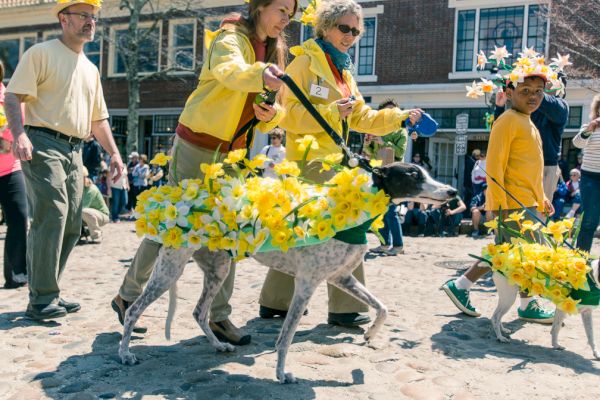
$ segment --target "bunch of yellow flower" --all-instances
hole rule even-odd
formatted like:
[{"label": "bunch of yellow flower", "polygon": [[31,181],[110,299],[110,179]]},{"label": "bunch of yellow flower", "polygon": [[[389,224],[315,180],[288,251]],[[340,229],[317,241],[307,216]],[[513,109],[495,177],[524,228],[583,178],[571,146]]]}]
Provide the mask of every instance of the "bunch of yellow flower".
[{"label": "bunch of yellow flower", "polygon": [[316,21],[316,11],[320,4],[320,0],[310,0],[310,1],[307,7],[303,9],[303,12],[300,21],[302,24],[315,27]]},{"label": "bunch of yellow flower", "polygon": [[[300,170],[296,163],[286,160],[276,166],[275,171],[279,176],[278,180],[253,176],[245,178],[247,172],[253,173],[258,165],[263,163],[264,159],[250,161],[245,159],[246,149],[231,151],[222,163],[202,164],[201,169],[205,176],[203,180],[195,179],[184,180],[177,186],[164,186],[152,188],[140,194],[135,211],[137,234],[173,248],[188,247],[196,249],[205,246],[212,250],[228,250],[236,260],[259,251],[279,250],[286,251],[291,247],[322,242],[334,236],[336,232],[352,228],[383,214],[387,209],[389,198],[381,191],[375,192],[370,177],[356,169],[348,169],[335,165],[340,172],[324,185],[310,185],[301,181],[298,177]],[[225,163],[237,172],[237,176],[226,175],[223,167]],[[154,158],[159,163],[167,162],[167,156],[159,155]],[[340,158],[332,156],[326,158],[329,163]]]},{"label": "bunch of yellow flower", "polygon": [[499,217],[485,224],[491,229],[510,230],[503,222],[515,222],[520,232],[511,231],[519,237],[511,239],[511,243],[489,244],[482,250],[482,257],[490,264],[492,269],[504,275],[511,284],[515,284],[532,296],[541,296],[552,301],[562,310],[568,313],[576,313],[579,301],[571,297],[573,290],[590,290],[586,275],[590,269],[587,262],[590,256],[582,252],[562,246],[564,242],[573,236],[573,218],[550,223],[542,229],[541,224],[528,220],[524,220],[525,211],[512,213],[502,222]]}]

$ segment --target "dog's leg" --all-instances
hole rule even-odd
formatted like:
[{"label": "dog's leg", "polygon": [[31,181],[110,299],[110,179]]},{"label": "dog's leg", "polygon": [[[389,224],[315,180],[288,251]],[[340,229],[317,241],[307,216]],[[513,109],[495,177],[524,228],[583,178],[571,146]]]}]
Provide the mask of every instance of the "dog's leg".
[{"label": "dog's leg", "polygon": [[[562,350],[566,349],[563,346],[559,345],[558,340],[559,332],[563,325],[563,323],[566,317],[566,313],[558,308],[556,308],[553,322],[551,330],[552,347],[557,350]],[[583,313],[582,316],[583,319]],[[585,320],[584,323],[585,326]]]},{"label": "dog's leg", "polygon": [[497,338],[501,342],[509,342],[511,339],[503,335],[507,335],[511,332],[502,326],[501,318],[508,312],[515,301],[518,293],[518,287],[515,285],[510,285],[504,276],[495,272],[493,275],[493,279],[497,289],[498,299],[498,305],[492,316],[491,320],[492,326]]},{"label": "dog's leg", "polygon": [[182,273],[186,263],[192,254],[192,250],[184,249],[178,249],[178,250],[162,247],[154,269],[147,285],[142,294],[126,311],[124,325],[124,331],[120,345],[119,354],[123,364],[130,365],[137,363],[136,357],[129,350],[129,343],[135,324],[145,309],[175,283]]},{"label": "dog's leg", "polygon": [[364,336],[365,340],[369,341],[373,339],[381,328],[387,316],[387,307],[382,303],[363,285],[353,276],[348,274],[335,277],[327,281],[332,284],[373,308],[376,312],[376,319],[366,332]]},{"label": "dog's leg", "polygon": [[276,371],[276,376],[280,383],[297,383],[296,378],[290,373],[285,373],[285,362],[288,350],[293,338],[299,322],[319,282],[309,281],[296,277],[294,293],[287,315],[283,323],[280,334],[276,343],[276,347],[278,354],[277,366]]},{"label": "dog's leg", "polygon": [[593,329],[592,311],[592,307],[586,307],[581,310],[581,315],[586,334],[589,344],[593,352],[594,357],[600,361],[600,352],[596,346],[595,341]]},{"label": "dog's leg", "polygon": [[204,273],[204,285],[202,293],[194,310],[193,315],[211,345],[219,352],[234,351],[235,347],[231,344],[219,341],[209,326],[208,318],[211,305],[215,297],[219,291],[228,274],[231,263],[231,259],[224,251],[216,252],[211,252],[204,248],[194,253],[193,257]]}]

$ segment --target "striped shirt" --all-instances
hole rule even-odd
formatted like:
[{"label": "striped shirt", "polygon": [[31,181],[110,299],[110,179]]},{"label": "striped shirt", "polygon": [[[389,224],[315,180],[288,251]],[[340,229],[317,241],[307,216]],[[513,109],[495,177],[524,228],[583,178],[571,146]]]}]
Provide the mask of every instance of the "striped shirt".
[{"label": "striped shirt", "polygon": [[580,131],[573,139],[574,146],[581,149],[585,149],[581,169],[584,171],[595,173],[600,173],[600,129],[596,129],[587,139],[582,136],[583,133],[590,134],[587,130],[587,124],[582,126]]}]

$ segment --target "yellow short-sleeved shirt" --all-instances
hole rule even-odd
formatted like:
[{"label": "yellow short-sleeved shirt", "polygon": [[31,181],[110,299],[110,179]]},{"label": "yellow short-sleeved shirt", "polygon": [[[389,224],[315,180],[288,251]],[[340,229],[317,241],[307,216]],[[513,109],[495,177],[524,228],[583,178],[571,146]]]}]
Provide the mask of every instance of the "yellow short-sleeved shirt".
[{"label": "yellow short-sleeved shirt", "polygon": [[25,104],[25,125],[46,127],[74,137],[83,138],[90,134],[92,121],[98,121],[108,118],[109,114],[105,103],[98,69],[83,53],[77,54],[57,39],[37,44],[25,52],[10,80],[6,91],[18,95]]}]

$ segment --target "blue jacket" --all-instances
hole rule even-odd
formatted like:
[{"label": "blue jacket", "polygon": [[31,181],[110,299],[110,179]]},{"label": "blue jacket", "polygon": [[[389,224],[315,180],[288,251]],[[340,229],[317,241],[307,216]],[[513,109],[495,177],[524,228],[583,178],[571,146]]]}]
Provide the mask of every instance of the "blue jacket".
[{"label": "blue jacket", "polygon": [[[546,166],[556,166],[560,157],[561,152],[562,136],[569,117],[569,106],[565,100],[545,93],[544,98],[540,106],[531,116],[532,121],[538,129],[542,140],[544,164]],[[495,113],[495,121],[498,117],[504,110],[504,108],[496,106]]]}]

